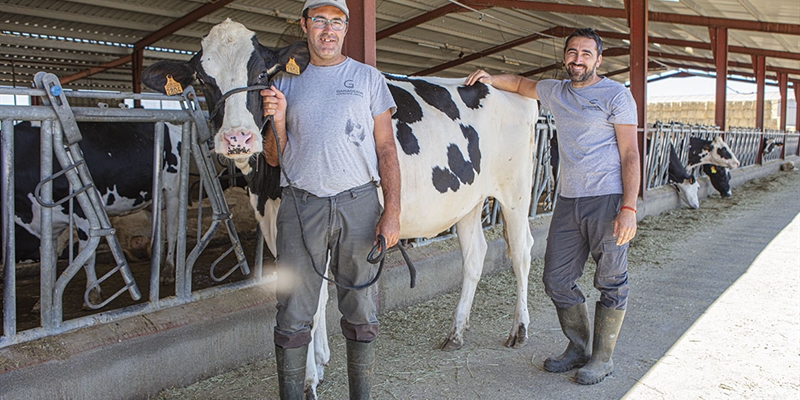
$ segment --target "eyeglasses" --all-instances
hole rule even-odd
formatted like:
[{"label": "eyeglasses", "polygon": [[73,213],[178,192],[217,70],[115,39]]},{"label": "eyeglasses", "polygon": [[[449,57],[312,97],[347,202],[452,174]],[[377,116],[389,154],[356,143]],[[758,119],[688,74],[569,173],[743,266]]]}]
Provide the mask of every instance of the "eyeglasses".
[{"label": "eyeglasses", "polygon": [[340,31],[344,29],[348,22],[344,20],[338,18],[332,19],[327,19],[320,17],[309,17],[312,23],[312,27],[319,29],[325,29],[326,25],[330,24],[331,29],[335,31]]}]

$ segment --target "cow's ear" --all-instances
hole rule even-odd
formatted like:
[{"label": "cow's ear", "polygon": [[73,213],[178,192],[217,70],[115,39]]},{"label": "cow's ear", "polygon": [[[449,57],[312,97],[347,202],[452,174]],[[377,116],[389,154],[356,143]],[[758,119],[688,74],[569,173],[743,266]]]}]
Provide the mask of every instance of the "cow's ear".
[{"label": "cow's ear", "polygon": [[310,55],[308,49],[307,42],[303,41],[299,41],[278,50],[278,62],[281,66],[281,70],[291,74],[297,75],[303,72],[306,68],[310,59]]},{"label": "cow's ear", "polygon": [[177,87],[176,84],[181,86],[177,93],[182,92],[184,88],[192,84],[196,78],[195,72],[190,63],[185,62],[163,61],[159,61],[146,68],[142,73],[142,82],[146,87],[159,92],[169,94],[173,94]]}]

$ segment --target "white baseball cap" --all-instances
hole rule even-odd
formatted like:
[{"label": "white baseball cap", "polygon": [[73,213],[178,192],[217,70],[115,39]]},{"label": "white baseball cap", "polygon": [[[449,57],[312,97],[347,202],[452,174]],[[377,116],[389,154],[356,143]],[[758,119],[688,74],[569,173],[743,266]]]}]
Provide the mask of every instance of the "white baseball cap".
[{"label": "white baseball cap", "polygon": [[345,13],[347,19],[349,19],[349,10],[346,3],[346,0],[306,0],[302,10],[304,13],[307,9],[320,7],[328,5],[333,6],[338,8]]}]

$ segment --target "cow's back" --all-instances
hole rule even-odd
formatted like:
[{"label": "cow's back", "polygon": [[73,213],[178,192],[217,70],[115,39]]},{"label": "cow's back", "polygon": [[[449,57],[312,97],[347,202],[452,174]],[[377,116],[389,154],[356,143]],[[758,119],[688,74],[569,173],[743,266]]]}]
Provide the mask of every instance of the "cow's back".
[{"label": "cow's back", "polygon": [[537,101],[479,83],[472,86],[464,86],[463,79],[398,77],[387,75],[387,80],[398,107],[392,121],[397,144],[402,183],[401,192],[401,237],[430,237],[448,228],[460,219],[488,196],[499,197],[522,191],[531,192],[536,122],[538,118]]}]

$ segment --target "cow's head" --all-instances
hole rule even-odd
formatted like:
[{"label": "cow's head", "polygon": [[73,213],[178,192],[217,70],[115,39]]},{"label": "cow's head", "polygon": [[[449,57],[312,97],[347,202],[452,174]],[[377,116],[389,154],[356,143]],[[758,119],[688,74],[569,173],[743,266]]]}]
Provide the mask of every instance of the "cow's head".
[{"label": "cow's head", "polygon": [[783,142],[778,142],[777,139],[773,138],[762,138],[762,155],[767,155],[771,153],[776,147],[780,147],[783,146]]},{"label": "cow's head", "polygon": [[717,136],[711,141],[693,137],[690,138],[689,156],[689,165],[686,169],[691,169],[697,166],[709,164],[731,168],[736,168],[740,165],[739,161],[725,142],[721,136]]},{"label": "cow's head", "polygon": [[727,168],[714,165],[704,165],[703,168],[704,173],[708,176],[713,187],[720,193],[721,197],[731,197],[732,194],[730,184],[730,173]]},{"label": "cow's head", "polygon": [[687,205],[693,209],[699,209],[699,184],[694,176],[677,182],[671,182],[671,185],[675,188],[680,200],[687,204]]},{"label": "cow's head", "polygon": [[[301,42],[276,50],[272,50],[260,44],[254,32],[249,30],[243,25],[228,19],[212,28],[202,40],[200,52],[187,62],[160,61],[145,69],[142,75],[142,82],[151,89],[166,93],[166,85],[172,81],[179,83],[183,88],[197,80],[202,86],[215,132],[214,139],[215,151],[222,156],[244,162],[252,155],[262,152],[262,140],[261,129],[266,121],[263,116],[259,90],[251,87],[259,85],[268,85],[270,80],[279,72],[300,73],[308,65],[309,55],[306,42]],[[234,90],[247,87],[251,88],[225,98],[226,94]]]}]

